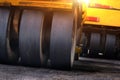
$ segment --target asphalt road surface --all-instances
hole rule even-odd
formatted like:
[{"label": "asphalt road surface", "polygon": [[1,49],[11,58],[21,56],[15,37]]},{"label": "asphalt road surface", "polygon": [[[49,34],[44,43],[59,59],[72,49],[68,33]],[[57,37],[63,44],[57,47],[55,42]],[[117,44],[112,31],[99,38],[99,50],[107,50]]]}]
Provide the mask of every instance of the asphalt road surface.
[{"label": "asphalt road surface", "polygon": [[[47,68],[48,69],[42,68],[33,68],[20,66],[16,66],[6,65],[0,64],[0,80],[120,80],[120,66],[118,61],[117,63],[119,64],[115,64],[107,62],[107,64],[105,63],[91,61],[92,62],[86,61],[80,60],[82,61],[75,62],[75,64],[74,68],[70,71],[65,71],[55,70]],[[113,69],[112,67],[113,65]]]}]

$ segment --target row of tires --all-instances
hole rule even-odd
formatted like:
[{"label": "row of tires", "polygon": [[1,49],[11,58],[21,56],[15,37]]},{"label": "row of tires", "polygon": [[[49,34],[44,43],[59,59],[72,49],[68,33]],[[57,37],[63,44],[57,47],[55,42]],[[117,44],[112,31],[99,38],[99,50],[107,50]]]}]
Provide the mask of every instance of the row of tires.
[{"label": "row of tires", "polygon": [[[120,59],[120,39],[119,35],[118,35],[111,33],[107,33],[103,34],[101,33],[105,31],[103,31],[99,32],[101,31],[95,32],[96,31],[92,32],[84,32],[82,35],[82,45],[83,43],[82,48],[83,46],[82,51],[81,57],[82,56],[87,57],[98,58],[113,59]],[[117,31],[116,32],[117,34]]]},{"label": "row of tires", "polygon": [[74,13],[71,11],[55,11],[53,12],[36,9],[33,10],[33,9],[5,8],[1,7],[0,10],[0,63],[11,64],[19,64],[27,66],[33,66],[38,67],[40,66],[45,67],[49,64],[52,68],[61,69],[69,69],[73,66],[75,49],[76,43],[76,33],[77,28],[75,25],[76,20],[75,17]]}]

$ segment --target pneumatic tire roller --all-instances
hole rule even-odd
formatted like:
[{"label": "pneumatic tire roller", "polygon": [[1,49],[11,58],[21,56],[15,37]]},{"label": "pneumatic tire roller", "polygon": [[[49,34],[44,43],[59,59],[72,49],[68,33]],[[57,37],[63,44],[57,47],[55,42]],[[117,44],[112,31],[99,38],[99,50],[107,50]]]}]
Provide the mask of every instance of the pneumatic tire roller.
[{"label": "pneumatic tire roller", "polygon": [[18,64],[18,63],[26,66],[45,67],[50,63],[50,67],[57,69],[71,69],[73,65],[76,42],[77,30],[80,28],[81,22],[79,22],[82,16],[81,7],[76,1],[50,1],[48,0],[44,1],[24,1],[11,1],[4,1],[4,0],[0,2],[0,52],[0,61],[1,63],[14,64]]}]

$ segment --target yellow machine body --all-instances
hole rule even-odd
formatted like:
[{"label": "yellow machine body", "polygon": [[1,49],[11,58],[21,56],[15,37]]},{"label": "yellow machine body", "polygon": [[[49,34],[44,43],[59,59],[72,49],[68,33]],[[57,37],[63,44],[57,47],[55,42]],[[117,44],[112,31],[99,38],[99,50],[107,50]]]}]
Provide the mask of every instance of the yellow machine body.
[{"label": "yellow machine body", "polygon": [[120,19],[120,1],[118,0],[119,1],[111,0],[89,0],[89,4],[87,10],[87,17],[94,18],[96,18],[96,21],[93,20],[95,19],[87,19],[85,22],[85,24],[89,24],[98,25],[109,26],[120,27],[120,21],[119,23]]}]

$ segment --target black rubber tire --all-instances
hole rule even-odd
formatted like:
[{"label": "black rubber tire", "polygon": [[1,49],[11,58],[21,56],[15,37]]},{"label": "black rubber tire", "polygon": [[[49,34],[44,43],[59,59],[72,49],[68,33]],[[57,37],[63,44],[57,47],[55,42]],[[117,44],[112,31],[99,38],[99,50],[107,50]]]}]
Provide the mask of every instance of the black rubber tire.
[{"label": "black rubber tire", "polygon": [[43,65],[45,60],[44,58],[44,54],[42,52],[42,31],[44,19],[44,13],[40,11],[34,10],[24,10],[21,18],[20,28],[19,39],[19,49],[21,60],[21,64],[27,66],[31,66],[38,67]]},{"label": "black rubber tire", "polygon": [[[11,24],[12,17],[11,10],[8,8],[0,8],[0,62],[3,63],[12,64],[16,64],[18,61],[18,54],[14,52],[15,51],[11,49],[10,43],[11,41],[10,40],[10,36],[11,32],[10,34],[11,28],[12,27]],[[13,45],[16,47],[19,47],[15,45]]]},{"label": "black rubber tire", "polygon": [[74,17],[72,12],[67,12],[57,11],[59,12],[54,12],[53,16],[52,27],[51,31],[50,46],[50,59],[52,68],[66,70],[71,69],[71,68],[73,65],[74,57],[75,53],[76,37],[76,30],[75,32],[76,28],[74,26]]},{"label": "black rubber tire", "polygon": [[116,47],[115,49],[116,41],[116,36],[115,35],[107,34],[106,37],[105,50],[105,56],[108,58],[114,58],[115,56],[115,51]]},{"label": "black rubber tire", "polygon": [[89,54],[91,57],[95,57],[99,55],[98,54],[100,51],[100,34],[98,33],[91,33],[90,46],[90,50]]}]

